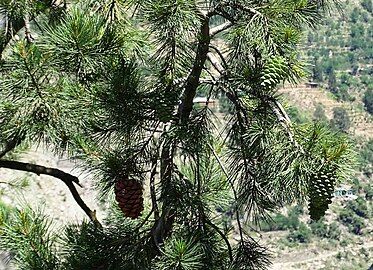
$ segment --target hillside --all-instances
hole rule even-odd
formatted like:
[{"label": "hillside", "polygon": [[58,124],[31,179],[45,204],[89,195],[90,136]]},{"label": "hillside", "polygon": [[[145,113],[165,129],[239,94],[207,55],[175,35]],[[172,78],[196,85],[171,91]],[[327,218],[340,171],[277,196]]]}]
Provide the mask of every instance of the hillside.
[{"label": "hillside", "polygon": [[279,92],[284,95],[285,98],[289,104],[296,107],[301,111],[309,115],[313,114],[317,106],[322,106],[325,112],[326,117],[330,120],[333,118],[333,109],[338,107],[343,108],[347,111],[352,124],[349,130],[349,134],[353,136],[363,137],[365,139],[373,138],[373,117],[359,106],[356,102],[351,102],[338,100],[327,90],[320,88],[311,88],[303,84],[301,84],[294,87],[289,86],[281,89]]},{"label": "hillside", "polygon": [[[281,215],[274,216],[274,224],[264,228],[261,234],[261,239],[270,245],[274,253],[274,263],[271,270],[283,269],[288,270],[292,269],[305,270],[317,269],[330,270],[366,270],[373,265],[373,235],[372,202],[373,182],[372,174],[373,150],[371,146],[373,139],[373,119],[370,107],[373,102],[371,92],[373,88],[372,73],[372,1],[362,0],[358,1],[342,1],[339,12],[334,11],[331,17],[325,20],[323,26],[313,31],[309,31],[303,46],[303,56],[309,63],[310,76],[307,82],[294,86],[287,85],[279,90],[288,108],[296,108],[294,120],[315,119],[322,120],[331,124],[338,120],[348,122],[346,132],[357,144],[357,151],[361,151],[359,157],[361,164],[357,170],[355,177],[347,184],[357,197],[353,199],[343,198],[335,198],[323,221],[312,224],[308,219],[306,207],[302,207],[301,211],[296,212],[294,206],[283,210]],[[343,119],[337,119],[340,115],[336,114],[336,110],[344,111],[346,115]]]}]

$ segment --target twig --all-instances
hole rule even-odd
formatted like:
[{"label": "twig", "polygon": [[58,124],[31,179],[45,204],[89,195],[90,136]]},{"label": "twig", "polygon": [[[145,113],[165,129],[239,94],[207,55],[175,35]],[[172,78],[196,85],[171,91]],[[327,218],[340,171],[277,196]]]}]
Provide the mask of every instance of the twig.
[{"label": "twig", "polygon": [[17,146],[21,143],[22,139],[20,138],[15,138],[7,142],[6,143],[4,148],[0,153],[0,158],[3,158],[7,153],[11,151]]},{"label": "twig", "polygon": [[156,159],[152,161],[152,166],[150,178],[150,190],[152,205],[152,207],[154,211],[154,216],[155,220],[158,220],[159,218],[159,211],[156,197],[155,188],[155,176],[157,172],[156,167],[157,169],[157,161]]},{"label": "twig", "polygon": [[302,146],[298,144],[299,143],[295,140],[293,132],[291,129],[291,121],[288,115],[279,101],[275,100],[271,100],[272,104],[271,107],[274,113],[275,113],[278,120],[283,126],[285,128],[290,140],[294,145],[295,147],[299,148],[302,153],[304,153],[304,150]]},{"label": "twig", "polygon": [[233,25],[232,22],[228,21],[224,23],[213,28],[211,28],[210,34],[211,32],[211,37],[212,37],[217,34],[229,28]]},{"label": "twig", "polygon": [[25,29],[25,36],[26,38],[28,43],[32,43],[33,41],[33,39],[31,35],[30,24],[29,14],[26,12],[24,19]]},{"label": "twig", "polygon": [[220,231],[219,227],[214,224],[209,220],[206,220],[206,223],[212,227],[212,228],[216,230],[216,231],[222,238],[226,244],[227,245],[229,257],[231,262],[233,261],[233,255],[231,246],[228,239],[227,238],[223,233],[223,232]]},{"label": "twig", "polygon": [[77,177],[62,171],[58,169],[46,167],[38,165],[27,163],[15,161],[5,160],[0,160],[0,168],[6,168],[16,170],[31,172],[40,175],[42,174],[52,176],[59,179],[65,183],[69,189],[73,197],[78,204],[91,220],[95,224],[100,227],[102,227],[96,216],[96,210],[92,211],[85,203],[80,196],[74,184],[75,183],[81,187],[79,180]]},{"label": "twig", "polygon": [[196,94],[196,91],[199,85],[199,81],[207,56],[209,49],[210,40],[209,25],[209,21],[208,17],[203,16],[202,24],[200,29],[199,40],[195,57],[194,64],[185,84],[185,90],[183,94],[183,100],[178,109],[178,113],[182,122],[184,122],[188,119],[191,112],[193,108],[193,100]]},{"label": "twig", "polygon": [[207,144],[214,156],[222,170],[225,175],[226,175],[227,179],[227,180],[231,186],[233,193],[235,201],[235,205],[236,219],[239,230],[241,240],[243,240],[243,230],[239,216],[237,203],[238,199],[237,192],[232,181],[231,181],[227,171],[224,166],[219,157],[213,148],[210,144]]},{"label": "twig", "polygon": [[12,187],[16,187],[16,185],[12,183],[3,181],[0,181],[0,184],[4,184],[8,185]]},{"label": "twig", "polygon": [[218,47],[217,47],[213,45],[211,43],[209,47],[215,51],[219,56],[221,60],[224,67],[228,67],[228,65],[225,58],[223,54]]},{"label": "twig", "polygon": [[207,56],[208,59],[215,69],[222,75],[224,73],[224,69],[220,63],[212,53],[208,53]]}]

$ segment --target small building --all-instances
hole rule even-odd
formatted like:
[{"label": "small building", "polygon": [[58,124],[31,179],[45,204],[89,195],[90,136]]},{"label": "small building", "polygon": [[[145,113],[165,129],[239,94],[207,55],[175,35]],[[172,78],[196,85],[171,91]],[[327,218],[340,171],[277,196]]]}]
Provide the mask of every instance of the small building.
[{"label": "small building", "polygon": [[349,187],[343,186],[344,187],[340,186],[342,187],[337,187],[334,192],[334,197],[343,199],[352,200],[356,199],[359,197],[354,194],[355,193],[353,189]]},{"label": "small building", "polygon": [[307,88],[311,88],[314,89],[319,87],[319,83],[315,82],[309,82],[305,83],[305,84]]}]

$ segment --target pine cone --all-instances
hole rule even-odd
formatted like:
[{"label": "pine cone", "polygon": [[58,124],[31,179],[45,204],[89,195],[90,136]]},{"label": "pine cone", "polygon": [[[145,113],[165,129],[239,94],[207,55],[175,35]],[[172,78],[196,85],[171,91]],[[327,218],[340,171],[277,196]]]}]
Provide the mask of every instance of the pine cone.
[{"label": "pine cone", "polygon": [[126,217],[129,217],[133,219],[137,219],[144,208],[143,203],[143,190],[141,184],[135,180],[126,178],[120,180],[115,183],[115,197],[118,205]]},{"label": "pine cone", "polygon": [[329,204],[332,202],[333,193],[334,191],[334,187],[336,180],[335,170],[330,166],[324,165],[318,172],[314,173],[310,180],[309,193],[309,203],[308,207],[311,219],[314,220],[319,220],[323,216],[324,216]]}]

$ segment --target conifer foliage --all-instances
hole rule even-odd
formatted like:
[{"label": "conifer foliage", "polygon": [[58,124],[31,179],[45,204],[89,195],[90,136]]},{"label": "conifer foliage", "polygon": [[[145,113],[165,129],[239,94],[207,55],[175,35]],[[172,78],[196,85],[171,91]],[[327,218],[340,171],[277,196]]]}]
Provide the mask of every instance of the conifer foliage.
[{"label": "conifer foliage", "polygon": [[[0,9],[4,23],[1,35],[0,124],[0,167],[53,176],[62,180],[91,221],[65,226],[63,236],[52,235],[45,216],[29,209],[22,215],[10,215],[3,224],[21,224],[16,228],[8,226],[0,232],[0,248],[12,251],[14,264],[20,269],[143,269],[182,270],[213,269],[226,270],[266,269],[270,261],[269,251],[252,237],[251,224],[258,224],[279,207],[291,202],[309,200],[311,218],[320,218],[326,211],[334,185],[344,177],[351,155],[349,144],[344,137],[316,124],[298,126],[290,122],[276,89],[281,82],[295,82],[306,73],[296,51],[304,27],[314,27],[331,7],[328,1],[296,0],[127,0],[66,1],[1,0]],[[8,153],[34,143],[46,146],[55,152],[80,160],[84,167],[93,174],[100,194],[110,206],[105,220],[97,220],[96,215],[78,195],[79,179],[60,170],[14,160]],[[233,111],[223,120],[218,120],[208,105],[210,100],[225,95]],[[203,93],[207,99],[206,105],[198,106],[192,101]],[[231,209],[232,225],[227,227],[225,209]],[[22,220],[35,220],[35,225],[22,228]]]}]

